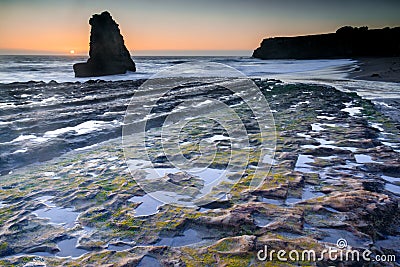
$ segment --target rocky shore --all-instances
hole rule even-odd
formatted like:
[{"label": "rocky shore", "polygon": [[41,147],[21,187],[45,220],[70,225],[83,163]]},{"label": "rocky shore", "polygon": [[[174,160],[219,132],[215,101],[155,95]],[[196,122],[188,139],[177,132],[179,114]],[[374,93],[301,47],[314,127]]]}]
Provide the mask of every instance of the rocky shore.
[{"label": "rocky shore", "polygon": [[[292,266],[298,265],[327,266],[343,264],[350,267],[369,263],[325,259],[317,262],[303,261],[280,261],[275,257],[266,263],[257,259],[257,252],[265,248],[303,251],[312,249],[319,253],[329,247],[335,247],[339,238],[345,238],[348,244],[343,250],[371,251],[372,255],[396,255],[398,265],[400,258],[400,140],[400,126],[377,111],[372,103],[352,93],[345,93],[330,87],[299,84],[286,84],[273,80],[254,80],[266,98],[274,116],[277,133],[276,154],[270,161],[272,168],[264,173],[265,180],[257,190],[249,190],[249,182],[254,174],[254,160],[250,159],[244,175],[238,181],[230,192],[230,196],[201,207],[182,207],[151,202],[136,180],[148,171],[141,155],[137,155],[137,171],[132,177],[125,161],[120,138],[111,139],[83,149],[70,151],[49,161],[20,168],[9,174],[0,176],[0,266],[29,266],[34,263],[50,266]],[[154,161],[159,168],[169,168],[166,156],[158,156],[159,146],[157,133],[149,130],[149,139],[155,141],[148,146]],[[160,180],[167,179],[174,182],[186,183],[192,191],[201,185],[200,178],[166,173]],[[182,154],[188,158],[195,158],[199,145],[194,138],[182,141]],[[209,138],[223,135],[220,129],[211,127],[190,133]],[[226,156],[222,148],[212,164],[213,170],[223,169]],[[254,151],[260,150],[258,136],[254,135],[250,144]],[[96,83],[96,87],[124,86],[124,83],[105,83]],[[226,139],[213,138],[216,147],[226,147]],[[181,88],[193,88],[193,92],[201,92],[191,83]],[[216,90],[206,92],[217,96],[224,92]],[[394,264],[382,262],[380,266],[391,266]],[[233,100],[229,105],[237,105]]]}]

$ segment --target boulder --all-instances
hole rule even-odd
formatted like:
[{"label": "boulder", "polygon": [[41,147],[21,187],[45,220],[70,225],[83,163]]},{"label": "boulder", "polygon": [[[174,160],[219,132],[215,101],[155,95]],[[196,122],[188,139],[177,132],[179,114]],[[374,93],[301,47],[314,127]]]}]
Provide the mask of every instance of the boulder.
[{"label": "boulder", "polygon": [[90,45],[89,58],[86,63],[78,63],[73,66],[76,77],[86,77],[110,75],[119,74],[123,74],[127,71],[136,71],[135,63],[133,61],[128,50],[125,45],[123,37],[120,33],[118,25],[112,18],[109,12],[105,11],[100,14],[93,15],[89,22],[91,26]]}]

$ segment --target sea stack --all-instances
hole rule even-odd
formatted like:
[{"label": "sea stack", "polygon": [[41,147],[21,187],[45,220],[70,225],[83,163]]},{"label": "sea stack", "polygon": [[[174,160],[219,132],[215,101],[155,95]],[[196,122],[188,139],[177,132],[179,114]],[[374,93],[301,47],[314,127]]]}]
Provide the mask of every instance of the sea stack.
[{"label": "sea stack", "polygon": [[90,45],[89,58],[86,63],[78,63],[73,66],[76,77],[86,77],[110,75],[119,74],[123,74],[127,71],[136,71],[135,63],[133,61],[128,50],[125,45],[123,37],[120,32],[119,26],[112,18],[109,12],[105,11],[100,14],[94,14],[88,22],[91,26]]}]

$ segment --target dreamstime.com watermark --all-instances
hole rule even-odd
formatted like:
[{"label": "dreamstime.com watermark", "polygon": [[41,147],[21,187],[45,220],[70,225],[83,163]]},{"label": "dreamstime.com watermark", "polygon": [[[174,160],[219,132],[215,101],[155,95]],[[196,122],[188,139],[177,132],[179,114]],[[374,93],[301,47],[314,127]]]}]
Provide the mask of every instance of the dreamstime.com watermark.
[{"label": "dreamstime.com watermark", "polygon": [[279,250],[269,249],[267,245],[262,249],[257,252],[257,259],[260,261],[273,261],[275,260],[283,262],[294,261],[292,262],[303,261],[309,262],[326,261],[333,261],[358,262],[362,261],[367,262],[396,262],[396,255],[391,254],[389,255],[374,255],[373,252],[367,249],[363,251],[353,250],[350,248],[348,248],[348,244],[346,239],[341,238],[337,240],[336,247],[329,247],[318,252],[312,249],[299,251],[297,250]]}]

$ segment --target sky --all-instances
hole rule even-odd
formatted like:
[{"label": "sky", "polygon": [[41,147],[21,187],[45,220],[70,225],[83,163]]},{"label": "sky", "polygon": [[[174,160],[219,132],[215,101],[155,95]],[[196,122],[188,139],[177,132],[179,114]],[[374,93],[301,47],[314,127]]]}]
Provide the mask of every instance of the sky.
[{"label": "sky", "polygon": [[258,47],[263,38],[279,36],[291,36],[333,32],[340,27],[346,25],[376,28],[400,26],[400,0],[280,0],[132,0],[114,0],[110,1],[100,0],[0,0],[0,54],[68,54],[72,53],[88,55],[90,27],[88,20],[93,14],[108,10],[119,25],[127,47],[133,55],[212,54],[251,54],[251,51]]}]

